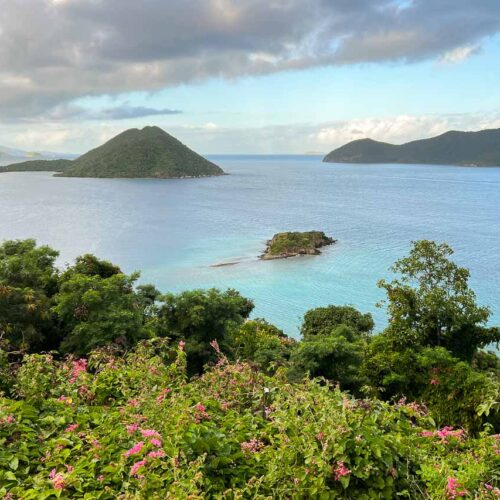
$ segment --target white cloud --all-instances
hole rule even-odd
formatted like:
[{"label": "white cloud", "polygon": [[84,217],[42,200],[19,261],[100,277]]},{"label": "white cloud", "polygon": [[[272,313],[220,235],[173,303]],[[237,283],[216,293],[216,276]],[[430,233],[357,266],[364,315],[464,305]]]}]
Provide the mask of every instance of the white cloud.
[{"label": "white cloud", "polygon": [[467,46],[458,47],[452,50],[447,52],[439,59],[440,63],[445,64],[455,64],[463,62],[479,52],[480,51],[480,47],[476,45],[465,45]]}]

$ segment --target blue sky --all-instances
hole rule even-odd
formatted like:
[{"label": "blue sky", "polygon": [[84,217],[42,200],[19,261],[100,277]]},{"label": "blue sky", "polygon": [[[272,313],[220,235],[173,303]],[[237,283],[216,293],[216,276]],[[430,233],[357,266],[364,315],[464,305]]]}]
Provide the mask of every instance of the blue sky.
[{"label": "blue sky", "polygon": [[[500,126],[500,2],[483,0],[473,3],[460,0],[418,0],[403,2],[355,0],[312,0],[306,12],[301,1],[276,0],[272,11],[269,2],[253,0],[190,0],[166,2],[144,0],[141,18],[129,40],[130,24],[137,13],[132,2],[121,0],[121,19],[109,18],[103,3],[98,10],[89,0],[35,0],[44,7],[40,15],[54,18],[55,38],[49,41],[43,30],[23,30],[31,15],[21,0],[13,0],[9,10],[0,19],[0,90],[0,141],[2,145],[32,150],[52,150],[81,153],[127,128],[157,124],[202,153],[283,153],[326,152],[348,141],[367,136],[386,141],[400,142],[439,134],[451,128],[469,130]],[[156,18],[162,17],[186,28],[168,35],[154,33]],[[194,21],[189,7],[208,8],[204,21]],[[82,28],[78,38],[71,31],[76,22]],[[18,47],[30,48],[14,58]],[[14,27],[7,23],[11,14]]]}]

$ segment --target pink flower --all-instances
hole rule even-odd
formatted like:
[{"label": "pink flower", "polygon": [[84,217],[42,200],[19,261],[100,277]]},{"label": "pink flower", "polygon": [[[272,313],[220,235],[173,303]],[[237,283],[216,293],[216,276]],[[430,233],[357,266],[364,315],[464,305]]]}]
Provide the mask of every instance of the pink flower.
[{"label": "pink flower", "polygon": [[242,451],[248,452],[251,453],[255,453],[261,450],[264,445],[261,441],[256,439],[257,438],[253,438],[249,441],[240,443],[240,447]]},{"label": "pink flower", "polygon": [[138,425],[137,423],[133,423],[126,426],[126,429],[127,433],[131,435],[131,434],[135,433],[138,429]]},{"label": "pink flower", "polygon": [[56,400],[59,402],[63,403],[67,405],[70,405],[72,403],[72,399],[69,397],[62,395]]},{"label": "pink flower", "polygon": [[146,438],[154,437],[157,438],[161,438],[160,434],[155,430],[151,429],[142,429],[141,432],[142,436]]},{"label": "pink flower", "polygon": [[137,473],[140,468],[145,466],[146,464],[146,460],[144,459],[142,460],[137,462],[132,465],[130,471],[130,475],[133,476],[137,476]]},{"label": "pink flower", "polygon": [[65,488],[65,482],[64,477],[60,474],[56,472],[56,469],[52,469],[49,475],[49,479],[51,479],[53,484],[53,488],[57,490],[61,490]]},{"label": "pink flower", "polygon": [[431,379],[430,382],[431,385],[439,385],[439,381],[436,379]]},{"label": "pink flower", "polygon": [[448,438],[452,437],[458,439],[462,439],[465,433],[466,432],[462,429],[453,430],[453,427],[447,426],[437,431],[423,431],[419,434],[423,437],[436,437],[440,438],[442,443],[448,443]]},{"label": "pink flower", "polygon": [[74,432],[78,427],[80,425],[76,424],[70,424],[65,430],[65,432],[70,433]]},{"label": "pink flower", "polygon": [[164,388],[157,397],[156,400],[157,404],[160,404],[165,398],[168,393],[172,390],[168,388]]},{"label": "pink flower", "polygon": [[123,455],[126,457],[128,457],[132,455],[137,454],[141,452],[144,446],[144,442],[141,441],[141,442],[136,443],[133,447],[126,451]]},{"label": "pink flower", "polygon": [[181,340],[178,345],[178,347],[180,351],[184,351],[185,345],[185,341],[183,341]]},{"label": "pink flower", "polygon": [[103,475],[101,475],[96,479],[100,482],[103,482],[104,480],[105,479]]},{"label": "pink flower", "polygon": [[0,419],[0,424],[11,424],[15,423],[15,419],[13,415],[9,415],[6,417],[4,417]]},{"label": "pink flower", "polygon": [[70,465],[66,465],[67,472],[70,473],[74,471],[74,467]]},{"label": "pink flower", "polygon": [[159,450],[155,451],[151,451],[148,455],[149,458],[161,458],[165,456],[165,454],[164,450]]},{"label": "pink flower", "polygon": [[73,361],[71,369],[71,374],[70,383],[75,383],[80,374],[86,372],[87,368],[87,360],[85,359],[79,359],[81,360],[77,360]]},{"label": "pink flower", "polygon": [[127,405],[132,407],[136,407],[139,406],[139,401],[135,399],[132,399],[128,401]]},{"label": "pink flower", "polygon": [[342,461],[338,461],[333,469],[334,476],[337,481],[342,477],[350,474],[352,472],[345,465]]},{"label": "pink flower", "polygon": [[196,410],[195,419],[196,422],[199,423],[203,420],[207,420],[210,419],[210,415],[206,412],[206,407],[200,402],[196,404],[195,409]]},{"label": "pink flower", "polygon": [[453,477],[448,477],[447,486],[447,492],[449,497],[451,498],[462,497],[468,494],[468,490],[460,490],[458,489],[462,487],[461,486],[457,479]]},{"label": "pink flower", "polygon": [[423,431],[419,434],[423,437],[434,437],[434,432],[432,431]]},{"label": "pink flower", "polygon": [[149,442],[155,446],[159,448],[163,445],[162,444],[161,440],[154,438]]}]

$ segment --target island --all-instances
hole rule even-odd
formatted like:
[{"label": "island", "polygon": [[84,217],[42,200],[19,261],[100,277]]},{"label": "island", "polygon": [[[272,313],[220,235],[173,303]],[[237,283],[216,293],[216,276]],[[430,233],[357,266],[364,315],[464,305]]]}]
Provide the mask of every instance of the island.
[{"label": "island", "polygon": [[259,257],[263,260],[283,259],[300,255],[317,255],[321,253],[319,248],[336,243],[336,239],[326,236],[324,232],[320,231],[310,231],[308,232],[285,232],[275,234],[272,239],[267,242],[267,246],[265,252]]},{"label": "island", "polygon": [[56,160],[31,160],[15,163],[5,166],[0,166],[0,172],[24,172],[43,171],[62,172],[71,167],[72,165],[72,161],[67,159],[58,159]]},{"label": "island", "polygon": [[500,128],[473,132],[450,131],[433,138],[413,141],[400,145],[391,144],[368,139],[355,140],[331,152],[324,158],[323,162],[334,163],[374,164],[387,163],[391,164],[428,164],[470,166],[500,166]]},{"label": "island", "polygon": [[5,171],[39,170],[56,171],[58,177],[126,178],[147,178],[170,179],[207,177],[225,175],[224,171],[217,165],[196,153],[159,127],[153,126],[147,126],[141,129],[130,129],[125,131],[98,147],[73,160],[63,160],[27,162],[7,166]]}]

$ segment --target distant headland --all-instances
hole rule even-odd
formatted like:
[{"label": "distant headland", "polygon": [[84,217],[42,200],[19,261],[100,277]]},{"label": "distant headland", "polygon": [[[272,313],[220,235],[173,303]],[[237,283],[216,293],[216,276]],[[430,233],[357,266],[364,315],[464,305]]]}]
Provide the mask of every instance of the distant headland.
[{"label": "distant headland", "polygon": [[204,177],[224,175],[224,171],[220,167],[196,153],[157,126],[148,126],[141,129],[130,129],[123,132],[102,145],[88,152],[74,160],[29,161],[4,167],[2,171],[55,171],[57,176],[64,177],[125,178],[159,178],[163,179]]},{"label": "distant headland", "polygon": [[267,242],[267,246],[265,252],[259,257],[263,260],[270,260],[287,258],[302,255],[317,255],[321,253],[319,249],[324,246],[330,245],[336,242],[336,240],[325,235],[325,233],[320,231],[311,231],[307,232],[285,232],[275,234],[272,239]]},{"label": "distant headland", "polygon": [[418,164],[432,164],[466,166],[500,166],[500,129],[492,129],[475,132],[450,131],[433,138],[413,141],[400,145],[396,145],[377,141],[370,139],[364,139],[353,141],[327,154],[323,161],[331,163],[377,164],[383,163]]}]

